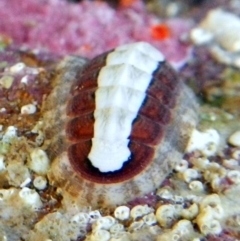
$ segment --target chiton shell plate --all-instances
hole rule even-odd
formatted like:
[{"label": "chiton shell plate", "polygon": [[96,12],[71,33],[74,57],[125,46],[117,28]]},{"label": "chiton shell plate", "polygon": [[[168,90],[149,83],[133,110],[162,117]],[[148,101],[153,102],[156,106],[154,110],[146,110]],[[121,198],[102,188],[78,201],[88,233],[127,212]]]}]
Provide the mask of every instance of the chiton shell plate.
[{"label": "chiton shell plate", "polygon": [[55,88],[46,101],[43,108],[46,138],[49,142],[47,151],[53,162],[49,176],[51,182],[73,198],[77,203],[95,206],[112,206],[124,203],[156,189],[170,172],[175,164],[180,161],[192,131],[197,122],[197,103],[194,96],[188,87],[179,79],[177,74],[165,60],[163,55],[156,49],[146,42],[140,42],[121,46],[111,51],[104,53],[89,61],[76,57],[71,56],[67,57],[59,64],[54,82]]}]

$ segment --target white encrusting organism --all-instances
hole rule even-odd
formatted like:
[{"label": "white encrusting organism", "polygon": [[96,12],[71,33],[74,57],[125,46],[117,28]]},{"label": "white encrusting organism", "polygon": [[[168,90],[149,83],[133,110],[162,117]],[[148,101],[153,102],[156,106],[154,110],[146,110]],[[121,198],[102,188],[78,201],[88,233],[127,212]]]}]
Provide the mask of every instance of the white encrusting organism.
[{"label": "white encrusting organism", "polygon": [[25,204],[28,206],[29,206],[34,209],[36,209],[41,208],[43,204],[42,203],[41,199],[38,193],[34,190],[30,189],[26,187],[25,187],[21,189],[19,193],[19,196],[24,203]]},{"label": "white encrusting organism", "polygon": [[121,169],[124,162],[128,161],[131,153],[128,147],[129,142],[128,138],[131,132],[132,122],[136,117],[145,97],[145,93],[151,80],[151,75],[158,67],[160,61],[161,63],[164,59],[163,55],[156,49],[147,43],[138,43],[121,46],[107,56],[106,62],[106,66],[101,69],[97,80],[99,88],[96,90],[95,99],[96,108],[94,112],[95,123],[94,124],[94,136],[92,139],[92,147],[88,156],[93,166],[97,168],[102,172],[112,172]]},{"label": "white encrusting organism", "polygon": [[40,149],[33,149],[30,154],[31,160],[29,164],[29,168],[38,174],[46,174],[49,169],[50,165],[50,162],[48,157],[45,151],[44,151]]},{"label": "white encrusting organism", "polygon": [[196,130],[193,130],[192,134],[187,147],[186,150],[187,152],[191,152],[197,150],[199,151],[206,156],[210,156],[215,154],[217,150],[220,141],[220,137],[217,131],[213,129],[209,129],[204,132],[201,132],[195,129]]}]

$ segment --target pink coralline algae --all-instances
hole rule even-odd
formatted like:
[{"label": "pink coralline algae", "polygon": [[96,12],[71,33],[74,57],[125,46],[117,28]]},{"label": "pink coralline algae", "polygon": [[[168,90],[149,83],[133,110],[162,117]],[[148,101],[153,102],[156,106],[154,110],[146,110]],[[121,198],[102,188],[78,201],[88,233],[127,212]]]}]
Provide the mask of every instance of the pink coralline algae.
[{"label": "pink coralline algae", "polygon": [[[41,0],[37,1],[33,0],[18,1],[10,0],[1,0],[0,5],[0,35],[8,36],[13,39],[13,44],[18,47],[23,47],[40,50],[45,50],[63,55],[68,54],[75,54],[91,58],[105,51],[116,47],[125,43],[140,41],[145,41],[150,43],[163,52],[167,59],[177,67],[183,63],[189,55],[190,47],[180,41],[181,37],[189,31],[191,24],[189,20],[177,19],[168,20],[164,22],[155,16],[147,12],[143,3],[139,1],[135,1],[128,7],[121,7],[114,9],[104,2],[94,1],[86,1],[76,4],[71,4],[67,2],[59,0]],[[172,34],[167,38],[162,39],[156,38],[152,35],[153,29],[160,24],[164,24]]]}]

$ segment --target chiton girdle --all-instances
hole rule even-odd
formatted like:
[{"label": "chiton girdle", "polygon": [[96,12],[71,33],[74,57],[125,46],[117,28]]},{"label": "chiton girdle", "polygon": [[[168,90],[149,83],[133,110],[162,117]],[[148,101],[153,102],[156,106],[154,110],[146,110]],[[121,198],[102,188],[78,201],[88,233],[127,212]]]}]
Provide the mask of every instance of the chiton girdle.
[{"label": "chiton girdle", "polygon": [[180,161],[189,137],[197,121],[197,104],[193,94],[179,78],[177,74],[165,60],[162,54],[148,43],[141,42],[121,46],[112,51],[103,54],[87,62],[77,57],[69,57],[60,63],[58,69],[59,73],[56,77],[56,88],[47,100],[44,108],[46,125],[45,134],[52,140],[49,149],[49,154],[54,161],[49,177],[52,182],[82,201],[94,205],[99,204],[113,205],[127,201],[151,191],[158,187],[171,170],[173,165]]}]

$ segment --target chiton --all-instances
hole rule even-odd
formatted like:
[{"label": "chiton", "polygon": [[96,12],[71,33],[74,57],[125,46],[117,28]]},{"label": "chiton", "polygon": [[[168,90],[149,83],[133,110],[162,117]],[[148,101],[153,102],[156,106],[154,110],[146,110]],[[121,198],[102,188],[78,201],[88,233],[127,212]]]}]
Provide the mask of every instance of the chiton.
[{"label": "chiton", "polygon": [[48,153],[53,162],[49,176],[50,181],[81,204],[90,204],[94,206],[117,205],[128,201],[152,191],[157,188],[171,171],[173,166],[180,161],[192,131],[197,122],[197,103],[194,96],[190,90],[179,78],[177,74],[165,60],[163,55],[159,51],[145,41],[121,46],[111,51],[104,53],[89,61],[76,57],[67,57],[58,65],[54,91],[50,94],[43,107],[46,139],[49,140]]}]

